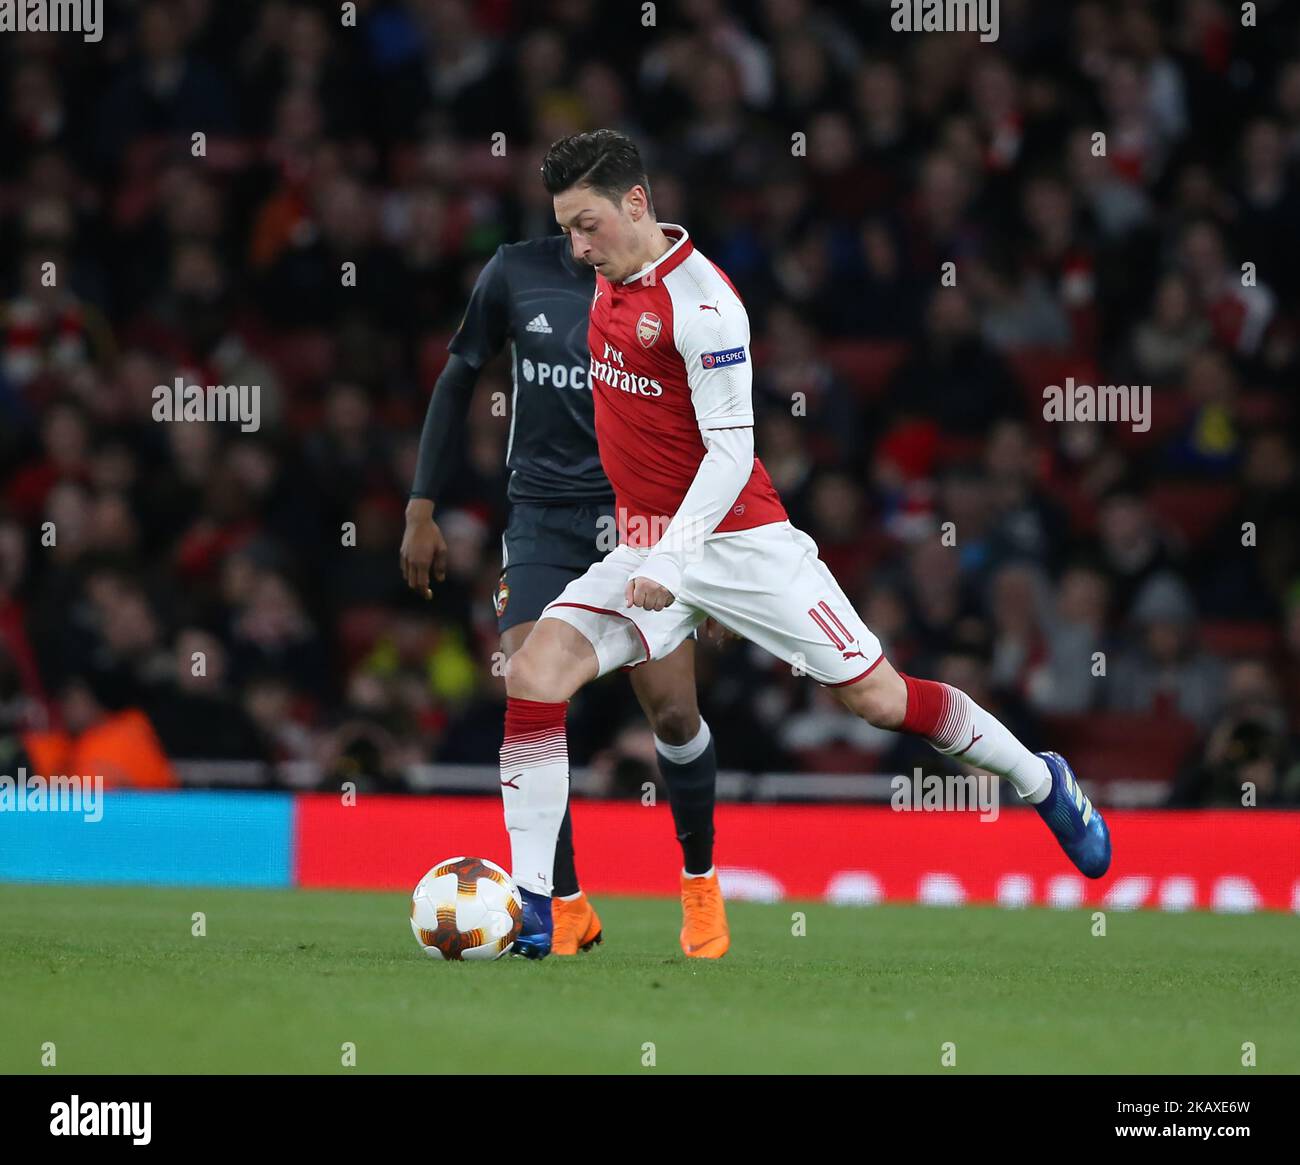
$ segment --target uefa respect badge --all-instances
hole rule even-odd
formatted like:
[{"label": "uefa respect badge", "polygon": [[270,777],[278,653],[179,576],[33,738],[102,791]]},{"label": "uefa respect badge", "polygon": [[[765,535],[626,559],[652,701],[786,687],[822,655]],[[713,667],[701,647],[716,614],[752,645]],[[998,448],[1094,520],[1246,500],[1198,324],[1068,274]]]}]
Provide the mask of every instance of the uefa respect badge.
[{"label": "uefa respect badge", "polygon": [[701,359],[703,368],[711,369],[745,363],[747,358],[744,346],[702,354]]}]

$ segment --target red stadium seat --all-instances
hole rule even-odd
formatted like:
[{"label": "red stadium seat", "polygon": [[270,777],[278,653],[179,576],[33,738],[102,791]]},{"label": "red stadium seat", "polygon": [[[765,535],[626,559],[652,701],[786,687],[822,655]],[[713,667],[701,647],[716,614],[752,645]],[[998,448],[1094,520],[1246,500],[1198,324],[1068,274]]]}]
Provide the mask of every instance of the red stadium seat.
[{"label": "red stadium seat", "polygon": [[1097,370],[1091,360],[1052,348],[1031,347],[1007,353],[1007,358],[1022,387],[1028,415],[1033,421],[1043,424],[1044,392],[1048,386],[1057,385],[1064,389],[1071,375],[1076,383],[1096,385]]},{"label": "red stadium seat", "polygon": [[1237,403],[1237,418],[1242,424],[1253,428],[1286,423],[1290,420],[1293,411],[1288,400],[1279,392],[1262,390],[1240,394]]},{"label": "red stadium seat", "polygon": [[1063,477],[1053,485],[1052,493],[1054,497],[1067,511],[1071,531],[1080,535],[1090,535],[1096,532],[1097,524],[1097,499],[1077,477]]},{"label": "red stadium seat", "polygon": [[890,377],[907,355],[910,347],[906,341],[836,341],[825,346],[824,351],[831,366],[862,396],[876,396],[884,390]]},{"label": "red stadium seat", "polygon": [[1237,492],[1235,486],[1224,484],[1173,482],[1154,485],[1147,496],[1147,502],[1161,523],[1181,536],[1189,546],[1196,546],[1207,537],[1237,502]]},{"label": "red stadium seat", "polygon": [[334,339],[327,332],[315,330],[303,330],[277,335],[271,335],[263,345],[261,354],[272,363],[286,388],[292,395],[312,387],[318,387],[331,376],[335,358]]},{"label": "red stadium seat", "polygon": [[1282,635],[1279,628],[1268,622],[1251,620],[1213,620],[1200,624],[1200,638],[1206,649],[1218,655],[1231,659],[1241,658],[1268,659],[1279,653],[1282,647]]},{"label": "red stadium seat", "polygon": [[978,462],[985,447],[985,438],[977,435],[965,435],[940,432],[936,452],[936,464],[943,465],[958,463],[973,463]]}]

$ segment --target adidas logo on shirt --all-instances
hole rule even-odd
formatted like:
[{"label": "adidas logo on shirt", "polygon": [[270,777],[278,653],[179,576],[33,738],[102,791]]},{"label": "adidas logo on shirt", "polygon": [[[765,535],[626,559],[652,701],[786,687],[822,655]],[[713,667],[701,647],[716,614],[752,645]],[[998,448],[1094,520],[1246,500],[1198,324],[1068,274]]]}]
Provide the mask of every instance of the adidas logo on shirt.
[{"label": "adidas logo on shirt", "polygon": [[552,334],[553,329],[547,320],[544,313],[540,313],[531,320],[526,326],[525,331],[535,333]]}]

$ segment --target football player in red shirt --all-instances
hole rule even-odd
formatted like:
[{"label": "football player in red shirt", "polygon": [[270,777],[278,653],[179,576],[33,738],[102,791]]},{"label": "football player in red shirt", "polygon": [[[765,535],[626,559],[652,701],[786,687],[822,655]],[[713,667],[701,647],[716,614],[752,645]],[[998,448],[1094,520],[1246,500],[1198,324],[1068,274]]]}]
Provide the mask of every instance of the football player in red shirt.
[{"label": "football player in red shirt", "polygon": [[878,727],[921,735],[939,751],[1006,778],[1040,813],[1080,872],[1096,879],[1109,867],[1111,847],[1105,824],[1058,753],[1032,753],[995,718],[956,687],[896,672],[820,558],[813,540],[791,524],[766,471],[754,452],[749,323],[744,306],[726,274],[695,249],[686,229],[657,221],[639,152],[627,135],[600,129],[559,139],[547,153],[541,174],[575,258],[597,271],[588,332],[596,431],[601,461],[614,490],[620,544],[550,603],[506,669],[507,709],[501,764],[506,822],[512,845],[513,875],[525,901],[517,952],[542,958],[551,945],[547,872],[567,800],[568,770],[565,716],[566,702],[582,685],[616,668],[664,657],[709,617],[833,689],[846,708]]}]

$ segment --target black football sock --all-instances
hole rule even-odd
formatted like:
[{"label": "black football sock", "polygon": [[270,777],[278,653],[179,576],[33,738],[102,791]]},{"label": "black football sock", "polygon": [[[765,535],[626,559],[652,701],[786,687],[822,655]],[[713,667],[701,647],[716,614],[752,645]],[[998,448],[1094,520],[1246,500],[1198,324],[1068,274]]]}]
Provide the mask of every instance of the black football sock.
[{"label": "black football sock", "polygon": [[577,877],[570,810],[568,805],[558,833],[553,871],[553,897],[569,897],[579,892],[579,883]]},{"label": "black football sock", "polygon": [[713,866],[714,825],[713,820],[716,790],[716,752],[707,724],[701,719],[701,727],[694,740],[679,746],[668,745],[656,738],[656,750],[659,769],[667,786],[677,837],[683,851],[683,868],[690,875],[706,874]]}]

